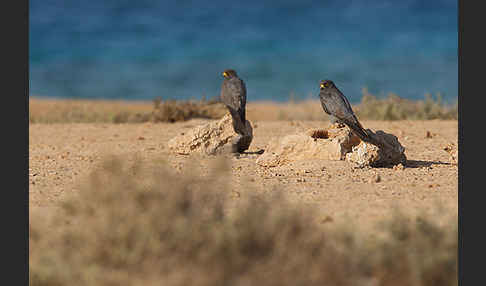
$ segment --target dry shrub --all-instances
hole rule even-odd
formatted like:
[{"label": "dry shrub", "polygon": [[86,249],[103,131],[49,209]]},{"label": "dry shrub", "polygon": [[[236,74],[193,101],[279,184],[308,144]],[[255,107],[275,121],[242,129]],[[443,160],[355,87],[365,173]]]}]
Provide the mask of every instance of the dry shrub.
[{"label": "dry shrub", "polygon": [[457,221],[453,219],[447,227],[441,227],[429,220],[409,221],[400,216],[389,219],[383,224],[384,238],[379,239],[348,229],[325,230],[314,218],[313,210],[292,204],[281,197],[272,199],[246,198],[235,199],[228,196],[231,186],[214,187],[228,175],[220,169],[206,176],[199,176],[189,169],[185,171],[190,177],[174,173],[162,164],[143,165],[139,163],[123,164],[121,160],[114,159],[107,162],[102,169],[93,173],[89,182],[81,188],[78,196],[68,199],[50,217],[31,214],[29,245],[30,285],[278,285],[457,285]]},{"label": "dry shrub", "polygon": [[450,120],[453,119],[457,120],[458,114],[457,103],[451,105],[447,105],[443,103],[441,95],[437,94],[435,99],[431,94],[426,94],[424,100],[419,100],[415,101],[404,99],[393,93],[388,94],[386,98],[380,99],[368,92],[366,88],[362,88],[363,96],[360,104],[354,109],[360,119],[377,120],[419,120],[442,119]]},{"label": "dry shrub", "polygon": [[[424,100],[410,100],[402,98],[391,92],[386,98],[380,98],[369,93],[367,89],[363,87],[362,91],[363,95],[360,103],[352,106],[355,112],[360,120],[428,120],[432,119],[451,120],[457,120],[458,116],[458,106],[457,102],[453,104],[445,104],[440,94],[433,96],[429,94],[424,94]],[[293,99],[285,103],[267,102],[249,102],[248,107],[248,118],[255,120],[280,120],[284,121],[301,120],[328,120],[328,116],[323,110],[317,95],[310,95],[306,98],[302,97],[297,100]]]},{"label": "dry shrub", "polygon": [[163,101],[159,98],[154,99],[152,104],[149,102],[138,102],[99,100],[77,100],[55,99],[47,99],[31,98],[29,101],[29,123],[96,123],[100,122],[107,123],[141,123],[150,121],[155,122],[172,122],[183,121],[196,118],[218,119],[224,116],[226,109],[222,103],[215,99],[195,101],[193,100],[181,101],[171,100]]},{"label": "dry shrub", "polygon": [[227,111],[225,106],[220,102],[216,100],[187,101],[180,101],[172,100],[162,101],[160,97],[154,100],[154,109],[152,112],[152,121],[157,122],[170,122],[185,121],[193,118],[197,118],[218,119],[224,116]]},{"label": "dry shrub", "polygon": [[[183,121],[195,118],[220,119],[227,111],[223,104],[216,97],[209,100],[203,99],[198,101],[194,100],[183,101],[154,99],[152,104],[148,102],[136,102],[97,100],[59,100],[33,98],[29,99],[29,123],[82,123],[101,122],[124,123],[138,123],[150,121],[157,122],[172,122]],[[436,119],[457,120],[458,114],[458,104],[443,104],[440,93],[435,98],[429,94],[425,94],[425,100],[413,101],[401,98],[392,93],[385,98],[379,98],[371,94],[364,88],[361,103],[353,107],[360,120],[421,120]],[[263,120],[327,120],[328,116],[324,112],[319,101],[312,94],[307,97],[298,100],[292,99],[285,103],[254,101],[249,101],[247,108],[247,118],[254,121]]]}]

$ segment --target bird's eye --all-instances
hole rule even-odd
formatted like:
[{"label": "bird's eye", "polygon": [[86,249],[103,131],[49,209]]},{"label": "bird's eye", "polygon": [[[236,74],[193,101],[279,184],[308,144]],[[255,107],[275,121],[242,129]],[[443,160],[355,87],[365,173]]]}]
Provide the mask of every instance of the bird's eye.
[{"label": "bird's eye", "polygon": [[330,83],[329,82],[325,82],[324,85],[325,87],[329,87],[330,85]]}]

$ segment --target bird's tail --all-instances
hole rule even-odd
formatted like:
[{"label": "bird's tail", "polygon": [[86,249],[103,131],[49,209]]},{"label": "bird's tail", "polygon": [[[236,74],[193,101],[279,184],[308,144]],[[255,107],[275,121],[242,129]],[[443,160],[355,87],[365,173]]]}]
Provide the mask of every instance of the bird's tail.
[{"label": "bird's tail", "polygon": [[361,125],[358,121],[354,122],[348,122],[348,124],[347,124],[350,128],[362,141],[370,143],[377,146],[381,146],[382,144],[373,138]]},{"label": "bird's tail", "polygon": [[[240,112],[230,109],[228,110],[230,111],[232,118],[234,131],[239,134],[245,134],[244,128],[245,130],[245,124],[246,120],[242,120],[242,116],[241,116]],[[243,117],[244,119],[244,114]]]},{"label": "bird's tail", "polygon": [[246,120],[245,108],[244,110],[243,108],[239,110],[239,115],[242,123],[245,124]]}]

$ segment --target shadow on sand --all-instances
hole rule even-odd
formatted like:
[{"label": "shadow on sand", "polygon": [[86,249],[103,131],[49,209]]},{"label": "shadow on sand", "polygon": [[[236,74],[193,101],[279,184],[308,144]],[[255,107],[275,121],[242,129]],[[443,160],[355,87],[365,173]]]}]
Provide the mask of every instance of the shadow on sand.
[{"label": "shadow on sand", "polygon": [[437,161],[431,161],[413,160],[407,160],[405,164],[405,167],[410,168],[416,168],[429,167],[432,165],[453,165],[452,163]]}]

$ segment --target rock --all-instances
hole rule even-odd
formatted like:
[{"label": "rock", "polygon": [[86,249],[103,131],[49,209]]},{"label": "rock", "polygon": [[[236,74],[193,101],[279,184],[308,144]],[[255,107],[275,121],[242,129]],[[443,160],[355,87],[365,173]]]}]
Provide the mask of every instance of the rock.
[{"label": "rock", "polygon": [[403,164],[402,163],[398,163],[400,164],[394,166],[393,169],[394,170],[398,171],[399,170],[404,170],[405,168]]},{"label": "rock", "polygon": [[295,161],[311,159],[336,160],[344,160],[346,153],[350,152],[353,146],[359,144],[360,139],[346,128],[325,130],[323,129],[312,129],[302,134],[288,135],[282,138],[275,138],[271,139],[264,153],[257,159],[256,163],[265,167],[273,167]]},{"label": "rock", "polygon": [[264,154],[257,159],[256,163],[265,167],[273,167],[286,164],[290,162],[313,159],[332,160],[346,160],[356,163],[361,166],[377,166],[403,164],[406,162],[405,149],[398,141],[396,136],[378,130],[376,134],[368,130],[373,139],[380,147],[362,141],[346,127],[342,128],[331,126],[331,129],[311,129],[304,133],[286,136],[281,138],[273,138],[269,143]]},{"label": "rock", "polygon": [[234,130],[231,116],[228,112],[223,118],[218,121],[208,123],[203,125],[197,126],[189,131],[184,133],[184,135],[180,135],[173,138],[168,142],[169,149],[173,152],[186,155],[196,152],[208,155],[212,155],[224,152],[237,151],[242,152],[248,149],[251,143],[253,136],[253,130],[251,124],[248,120],[245,123],[245,135],[237,134]]},{"label": "rock", "polygon": [[444,150],[450,154],[452,160],[456,165],[458,162],[458,148],[456,144],[452,143],[451,143],[447,145],[442,149]]},{"label": "rock", "polygon": [[377,146],[370,143],[361,141],[360,145],[353,146],[351,151],[346,156],[346,160],[356,163],[360,166],[372,166],[372,167],[402,164],[406,164],[405,148],[401,145],[396,136],[384,132],[380,130],[374,133],[369,129],[366,129],[370,135],[380,146]]}]

